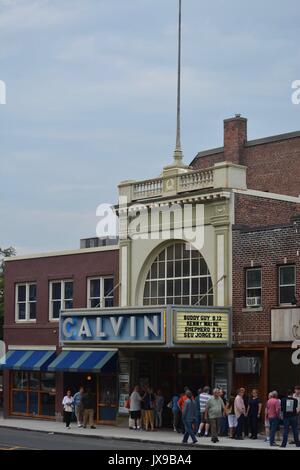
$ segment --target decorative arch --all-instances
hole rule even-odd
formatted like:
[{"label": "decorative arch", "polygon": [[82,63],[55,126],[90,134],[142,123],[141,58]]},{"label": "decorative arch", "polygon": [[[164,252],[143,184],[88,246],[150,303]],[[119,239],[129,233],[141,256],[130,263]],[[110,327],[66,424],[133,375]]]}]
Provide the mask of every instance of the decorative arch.
[{"label": "decorative arch", "polygon": [[211,276],[206,261],[200,252],[190,244],[180,240],[160,246],[160,251],[156,251],[148,260],[146,271],[141,280],[140,287],[142,290],[142,301],[143,305],[147,306],[171,304],[178,305],[192,305],[213,306],[213,292]]}]

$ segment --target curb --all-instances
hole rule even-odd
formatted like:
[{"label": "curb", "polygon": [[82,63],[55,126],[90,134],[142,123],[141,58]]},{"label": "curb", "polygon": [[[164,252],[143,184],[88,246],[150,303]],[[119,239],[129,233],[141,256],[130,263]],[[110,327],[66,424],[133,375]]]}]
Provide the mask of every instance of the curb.
[{"label": "curb", "polygon": [[107,435],[108,436],[100,435],[96,435],[67,433],[62,431],[50,431],[38,429],[34,429],[22,427],[5,425],[0,425],[0,430],[1,428],[8,429],[12,429],[22,431],[27,431],[41,433],[51,435],[58,435],[71,436],[76,438],[80,438],[82,437],[87,438],[107,440],[120,441],[134,442],[150,444],[157,444],[159,445],[181,447],[183,446],[189,449],[200,450],[210,450],[214,449],[221,450],[239,450],[246,451],[252,450],[254,451],[275,450],[277,449],[267,449],[253,448],[245,447],[225,446],[221,444],[215,445],[209,442],[206,444],[201,444],[197,446],[191,443],[185,444],[181,442],[170,442],[139,438],[137,437],[130,438],[132,437],[115,436]]}]

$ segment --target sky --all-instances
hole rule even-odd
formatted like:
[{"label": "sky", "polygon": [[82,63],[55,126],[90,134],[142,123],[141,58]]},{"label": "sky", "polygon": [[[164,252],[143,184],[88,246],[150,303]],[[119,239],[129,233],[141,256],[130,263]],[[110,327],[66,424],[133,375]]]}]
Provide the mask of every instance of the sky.
[{"label": "sky", "polygon": [[[96,208],[101,203],[116,203],[117,187],[122,180],[156,177],[171,160],[175,144],[178,0],[0,0],[0,80],[5,81],[7,94],[5,106],[0,104],[0,247],[15,246],[19,255],[40,252],[79,248],[79,238],[95,236],[97,223]],[[253,139],[300,130],[300,107],[291,102],[292,82],[300,79],[299,0],[253,0],[247,2],[238,0],[183,0],[182,91],[182,140],[185,162],[189,163],[199,151],[223,145],[223,120],[238,113],[248,118],[248,138]]]}]

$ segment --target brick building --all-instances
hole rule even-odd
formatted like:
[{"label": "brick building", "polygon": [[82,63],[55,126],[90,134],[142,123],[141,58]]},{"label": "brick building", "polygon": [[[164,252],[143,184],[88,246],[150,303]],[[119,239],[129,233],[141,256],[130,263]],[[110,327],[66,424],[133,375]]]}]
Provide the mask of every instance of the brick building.
[{"label": "brick building", "polygon": [[[165,167],[160,177],[138,181],[127,181],[119,184],[119,196],[127,200],[126,209],[120,203],[117,208],[119,215],[124,214],[120,227],[120,240],[117,246],[82,248],[76,252],[49,254],[7,260],[5,271],[5,336],[8,352],[3,364],[5,377],[5,413],[55,417],[59,419],[63,389],[67,386],[75,387],[87,380],[94,381],[94,390],[97,397],[96,417],[99,422],[114,422],[118,415],[125,414],[124,403],[130,387],[136,382],[162,388],[166,396],[188,384],[194,389],[206,384],[221,385],[229,391],[240,385],[258,386],[264,398],[269,388],[285,388],[300,382],[299,366],[291,364],[292,343],[300,330],[299,237],[300,197],[300,132],[251,141],[247,141],[247,119],[238,116],[224,121],[224,147],[198,153],[189,167],[175,164]],[[202,235],[201,240],[191,242],[184,232],[179,235],[181,210],[188,203],[193,209],[189,228]],[[148,237],[154,224],[149,222],[152,209],[173,207],[174,217],[170,219],[172,234],[161,216],[155,222],[155,237]],[[132,237],[130,231],[141,206],[148,212],[139,225],[139,237]],[[51,379],[56,400],[52,401],[45,383]],[[195,215],[200,205],[203,210],[200,222]],[[83,246],[94,246],[96,240],[92,239]],[[86,365],[87,356],[95,361]]]}]

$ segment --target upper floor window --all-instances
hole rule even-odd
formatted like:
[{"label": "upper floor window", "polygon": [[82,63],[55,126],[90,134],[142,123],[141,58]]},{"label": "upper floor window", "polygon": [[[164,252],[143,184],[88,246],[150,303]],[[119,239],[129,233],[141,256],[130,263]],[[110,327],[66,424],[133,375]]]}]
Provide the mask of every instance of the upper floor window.
[{"label": "upper floor window", "polygon": [[36,307],[37,291],[37,287],[36,283],[23,283],[16,285],[16,312],[15,316],[17,321],[36,321]]},{"label": "upper floor window", "polygon": [[246,307],[260,307],[262,304],[262,277],[261,268],[250,268],[246,270]]},{"label": "upper floor window", "polygon": [[60,310],[69,309],[73,308],[73,280],[62,280],[60,281],[51,281],[50,284],[50,297],[49,295],[50,310],[49,314],[50,320],[58,320],[60,315]]},{"label": "upper floor window", "polygon": [[164,305],[168,304],[181,305],[194,305],[213,306],[213,288],[211,276],[206,262],[201,253],[189,244],[181,242],[177,242],[162,250],[152,264],[149,270],[146,280],[144,289],[143,302],[144,305]]},{"label": "upper floor window", "polygon": [[113,307],[114,303],[114,283],[112,277],[97,277],[93,278],[88,278],[88,287],[87,291],[88,293],[88,297],[87,302],[88,308],[94,308]]},{"label": "upper floor window", "polygon": [[285,265],[279,267],[279,305],[291,304],[295,304],[296,292],[296,269],[294,265]]}]

